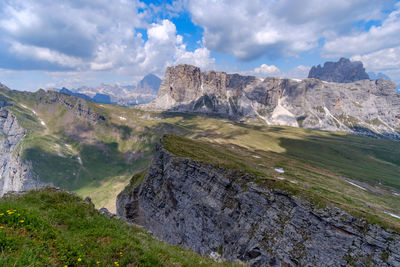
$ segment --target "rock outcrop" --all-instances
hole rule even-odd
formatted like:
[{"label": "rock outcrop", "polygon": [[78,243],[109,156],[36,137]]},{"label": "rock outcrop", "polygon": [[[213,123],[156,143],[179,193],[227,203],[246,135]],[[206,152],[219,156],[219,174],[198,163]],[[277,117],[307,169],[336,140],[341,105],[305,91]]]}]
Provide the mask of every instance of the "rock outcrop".
[{"label": "rock outcrop", "polygon": [[16,118],[6,107],[12,104],[8,102],[3,98],[0,102],[0,197],[4,195],[5,193],[15,191],[23,191],[39,187],[44,185],[32,171],[31,163],[22,159],[22,147],[18,147],[19,144],[26,134],[26,130],[20,126]]},{"label": "rock outcrop", "polygon": [[396,139],[400,138],[400,95],[396,93],[395,84],[390,81],[382,79],[371,81],[367,79],[349,83],[332,83],[315,79],[285,79],[268,77],[264,79],[251,76],[244,76],[212,71],[201,72],[199,68],[189,65],[180,65],[167,68],[164,79],[160,87],[157,99],[151,103],[140,106],[144,109],[148,109],[177,112],[187,112],[221,116],[235,119],[258,118],[271,125],[283,125],[333,131],[342,131],[371,136],[384,136]]},{"label": "rock outcrop", "polygon": [[360,80],[369,79],[369,75],[366,72],[363,66],[362,62],[358,61],[351,62],[350,60],[345,58],[341,58],[338,62],[326,62],[322,68],[321,65],[313,66],[309,72],[308,78],[314,78],[330,82],[343,83],[348,83],[355,82]]},{"label": "rock outcrop", "polygon": [[238,259],[257,266],[400,266],[400,236],[356,218],[337,208],[315,209],[311,204],[280,191],[261,187],[252,181],[254,177],[240,172],[215,167],[189,159],[176,157],[159,146],[156,155],[141,185],[137,186],[130,185],[117,197],[117,214],[135,223],[142,225],[156,236],[172,244],[192,249],[204,255],[219,255],[228,260]]},{"label": "rock outcrop", "polygon": [[97,123],[106,119],[103,115],[98,113],[92,109],[87,101],[83,99],[74,96],[61,93],[49,90],[47,92],[41,89],[36,93],[36,99],[39,103],[44,104],[49,104],[58,103],[65,106],[70,110],[78,117],[89,121],[93,123]]}]

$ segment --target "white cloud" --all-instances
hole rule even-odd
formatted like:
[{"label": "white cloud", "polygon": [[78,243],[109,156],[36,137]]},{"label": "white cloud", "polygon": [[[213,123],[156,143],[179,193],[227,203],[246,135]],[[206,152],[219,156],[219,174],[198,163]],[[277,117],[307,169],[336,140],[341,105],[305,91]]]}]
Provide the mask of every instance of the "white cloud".
[{"label": "white cloud", "polygon": [[252,70],[248,71],[241,71],[240,74],[244,75],[248,75],[260,77],[271,77],[293,78],[306,78],[310,69],[310,67],[309,66],[299,65],[293,68],[286,72],[281,70],[277,67],[274,65],[272,65],[263,64],[259,67],[257,67]]},{"label": "white cloud", "polygon": [[74,67],[78,68],[80,66],[84,65],[83,61],[79,58],[71,56],[66,55],[62,53],[46,48],[28,45],[24,45],[20,43],[16,42],[11,44],[10,50],[19,56],[28,57],[38,60],[42,60],[53,63],[56,63],[62,66]]},{"label": "white cloud", "polygon": [[[176,27],[171,21],[166,19],[153,23],[147,23],[152,18],[148,6],[136,0],[128,1],[124,0],[112,1],[102,0],[62,1],[43,0],[39,1],[27,0],[16,0],[2,4],[0,12],[0,49],[8,51],[9,56],[24,60],[24,64],[10,62],[9,69],[19,69],[25,66],[34,68],[38,65],[49,71],[62,69],[85,72],[107,71],[121,75],[141,76],[151,72],[161,75],[168,65],[184,62],[198,65],[205,67],[212,65],[214,61],[210,56],[209,50],[203,47],[199,48],[192,52],[187,50],[183,37],[177,34]],[[168,5],[169,9],[177,8],[181,10],[183,5],[181,1],[175,1],[172,5]],[[147,30],[147,38],[135,30],[138,28]]]},{"label": "white cloud", "polygon": [[[400,45],[400,39],[399,35],[400,31],[400,10],[397,9],[391,12],[387,18],[383,20],[381,26],[373,26],[367,31],[356,32],[345,36],[333,36],[327,40],[323,48],[323,55],[327,57],[335,57],[374,52],[375,51]],[[400,4],[396,5],[399,9]]]},{"label": "white cloud", "polygon": [[354,61],[356,60],[363,62],[364,66],[367,71],[372,71],[378,73],[380,72],[387,75],[396,82],[399,83],[400,81],[400,46],[395,47],[383,49],[378,51],[362,55],[356,55],[350,58]]},{"label": "white cloud", "polygon": [[254,73],[259,74],[272,75],[276,74],[280,74],[280,70],[274,65],[270,65],[262,64],[261,66],[254,69]]},{"label": "white cloud", "polygon": [[356,0],[352,1],[340,0],[327,0],[323,1],[317,0],[293,1],[288,0],[276,1],[261,1],[223,0],[219,1],[207,0],[189,0],[187,7],[191,14],[194,23],[204,28],[203,43],[209,50],[224,53],[233,53],[238,59],[249,60],[265,55],[271,58],[277,57],[292,56],[311,49],[317,47],[320,39],[343,34],[352,30],[351,24],[360,20],[380,19],[382,15],[380,11],[384,5],[391,1],[373,0]]},{"label": "white cloud", "polygon": [[199,48],[192,52],[186,51],[186,49],[185,45],[181,45],[179,49],[177,51],[175,58],[175,64],[181,64],[181,63],[194,65],[199,67],[203,70],[207,70],[215,68],[215,59],[210,57],[210,51],[206,48]]}]

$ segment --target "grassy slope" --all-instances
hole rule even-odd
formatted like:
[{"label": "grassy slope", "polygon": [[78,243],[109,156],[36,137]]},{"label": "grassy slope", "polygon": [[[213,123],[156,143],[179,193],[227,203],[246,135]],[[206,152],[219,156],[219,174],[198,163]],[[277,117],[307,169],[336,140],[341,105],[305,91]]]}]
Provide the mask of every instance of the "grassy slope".
[{"label": "grassy slope", "polygon": [[[233,160],[237,147],[246,152],[246,160],[252,163],[248,166],[249,170],[260,171],[271,177],[278,176],[273,167],[283,167],[286,171],[282,178],[293,179],[306,185],[319,194],[340,204],[361,207],[368,206],[377,213],[379,218],[383,217],[389,220],[396,220],[386,215],[382,215],[382,210],[400,214],[400,198],[389,191],[400,192],[400,142],[355,136],[342,133],[333,133],[289,127],[270,127],[260,123],[235,123],[227,120],[182,114],[175,114],[146,112],[136,109],[87,102],[91,109],[106,117],[107,121],[94,124],[78,118],[61,104],[43,104],[43,100],[38,100],[38,94],[26,94],[15,92],[7,95],[17,101],[13,108],[23,125],[32,131],[24,141],[24,147],[28,158],[33,161],[35,169],[43,178],[67,189],[75,191],[81,196],[91,196],[97,207],[105,206],[113,210],[115,203],[115,197],[129,181],[132,175],[146,168],[150,161],[154,144],[165,132],[222,145],[227,152],[227,161]],[[342,176],[367,183],[377,188],[375,193],[359,189],[343,181]],[[46,127],[40,124],[40,120],[46,121]],[[262,158],[257,159],[254,154]]]},{"label": "grassy slope", "polygon": [[[163,139],[163,144],[169,151],[178,156],[192,158],[218,166],[245,171],[254,174],[255,178],[253,182],[269,188],[277,188],[285,190],[302,198],[311,201],[318,208],[328,205],[337,206],[356,216],[363,217],[372,223],[377,223],[383,226],[400,232],[400,220],[386,214],[383,212],[400,213],[400,197],[393,195],[391,191],[380,188],[372,188],[373,191],[360,189],[348,183],[336,173],[327,170],[301,160],[289,157],[282,153],[259,150],[255,151],[241,146],[229,144],[220,144],[194,140],[174,135],[171,135]],[[285,169],[285,174],[277,173],[274,169],[278,167]]]},{"label": "grassy slope", "polygon": [[169,245],[155,239],[148,233],[134,226],[130,226],[120,220],[107,218],[81,199],[67,192],[50,189],[42,189],[37,191],[31,191],[23,196],[7,198],[0,200],[0,266],[232,266],[228,264],[218,264],[207,258],[202,257],[193,252]]}]

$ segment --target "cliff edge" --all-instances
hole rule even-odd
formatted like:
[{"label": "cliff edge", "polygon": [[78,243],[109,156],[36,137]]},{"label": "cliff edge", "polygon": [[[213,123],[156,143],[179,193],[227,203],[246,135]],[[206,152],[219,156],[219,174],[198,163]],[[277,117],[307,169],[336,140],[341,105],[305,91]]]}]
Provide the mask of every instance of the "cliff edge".
[{"label": "cliff edge", "polygon": [[219,255],[228,260],[242,260],[254,266],[343,266],[347,265],[364,266],[400,266],[400,236],[394,233],[355,217],[338,208],[328,207],[317,209],[313,204],[291,195],[281,190],[263,187],[257,184],[255,177],[240,170],[231,170],[191,159],[175,156],[159,145],[155,157],[146,174],[142,177],[143,181],[133,181],[117,198],[117,214],[135,223],[142,225],[156,236],[172,244],[191,249],[204,255]]}]

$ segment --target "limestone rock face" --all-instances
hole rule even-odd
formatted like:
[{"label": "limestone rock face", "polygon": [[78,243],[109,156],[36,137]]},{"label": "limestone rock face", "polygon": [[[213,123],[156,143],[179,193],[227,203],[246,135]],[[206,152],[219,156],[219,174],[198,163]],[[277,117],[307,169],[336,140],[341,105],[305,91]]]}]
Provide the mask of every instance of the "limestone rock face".
[{"label": "limestone rock face", "polygon": [[5,193],[13,191],[23,191],[39,187],[44,185],[32,171],[32,167],[29,161],[22,160],[21,149],[18,145],[24,137],[27,131],[19,125],[15,116],[4,107],[12,105],[3,100],[0,103],[0,197],[4,195]]},{"label": "limestone rock face", "polygon": [[253,177],[243,173],[215,167],[189,159],[176,157],[159,146],[155,157],[141,185],[135,187],[129,186],[117,197],[117,214],[148,229],[156,236],[172,244],[191,249],[205,255],[219,255],[228,260],[239,259],[255,266],[400,266],[400,236],[356,218],[337,208],[314,209],[309,203],[280,191],[261,187],[251,181]]},{"label": "limestone rock face", "polygon": [[328,82],[316,79],[285,79],[269,77],[264,79],[251,76],[245,76],[212,71],[201,72],[199,68],[189,65],[180,65],[167,68],[164,80],[160,86],[158,97],[154,102],[142,106],[140,108],[165,111],[197,113],[220,116],[235,119],[258,118],[272,125],[283,125],[333,131],[344,131],[357,134],[377,137],[384,136],[395,139],[400,139],[400,95],[396,93],[395,84],[389,80],[380,79],[371,81],[367,79],[348,83],[340,83]]},{"label": "limestone rock face", "polygon": [[326,62],[322,68],[321,65],[312,67],[309,73],[308,78],[315,78],[326,81],[330,82],[345,83],[353,82],[366,79],[369,79],[369,75],[368,75],[363,67],[362,62],[358,61],[351,62],[350,60],[345,58],[341,58],[338,62]]}]

